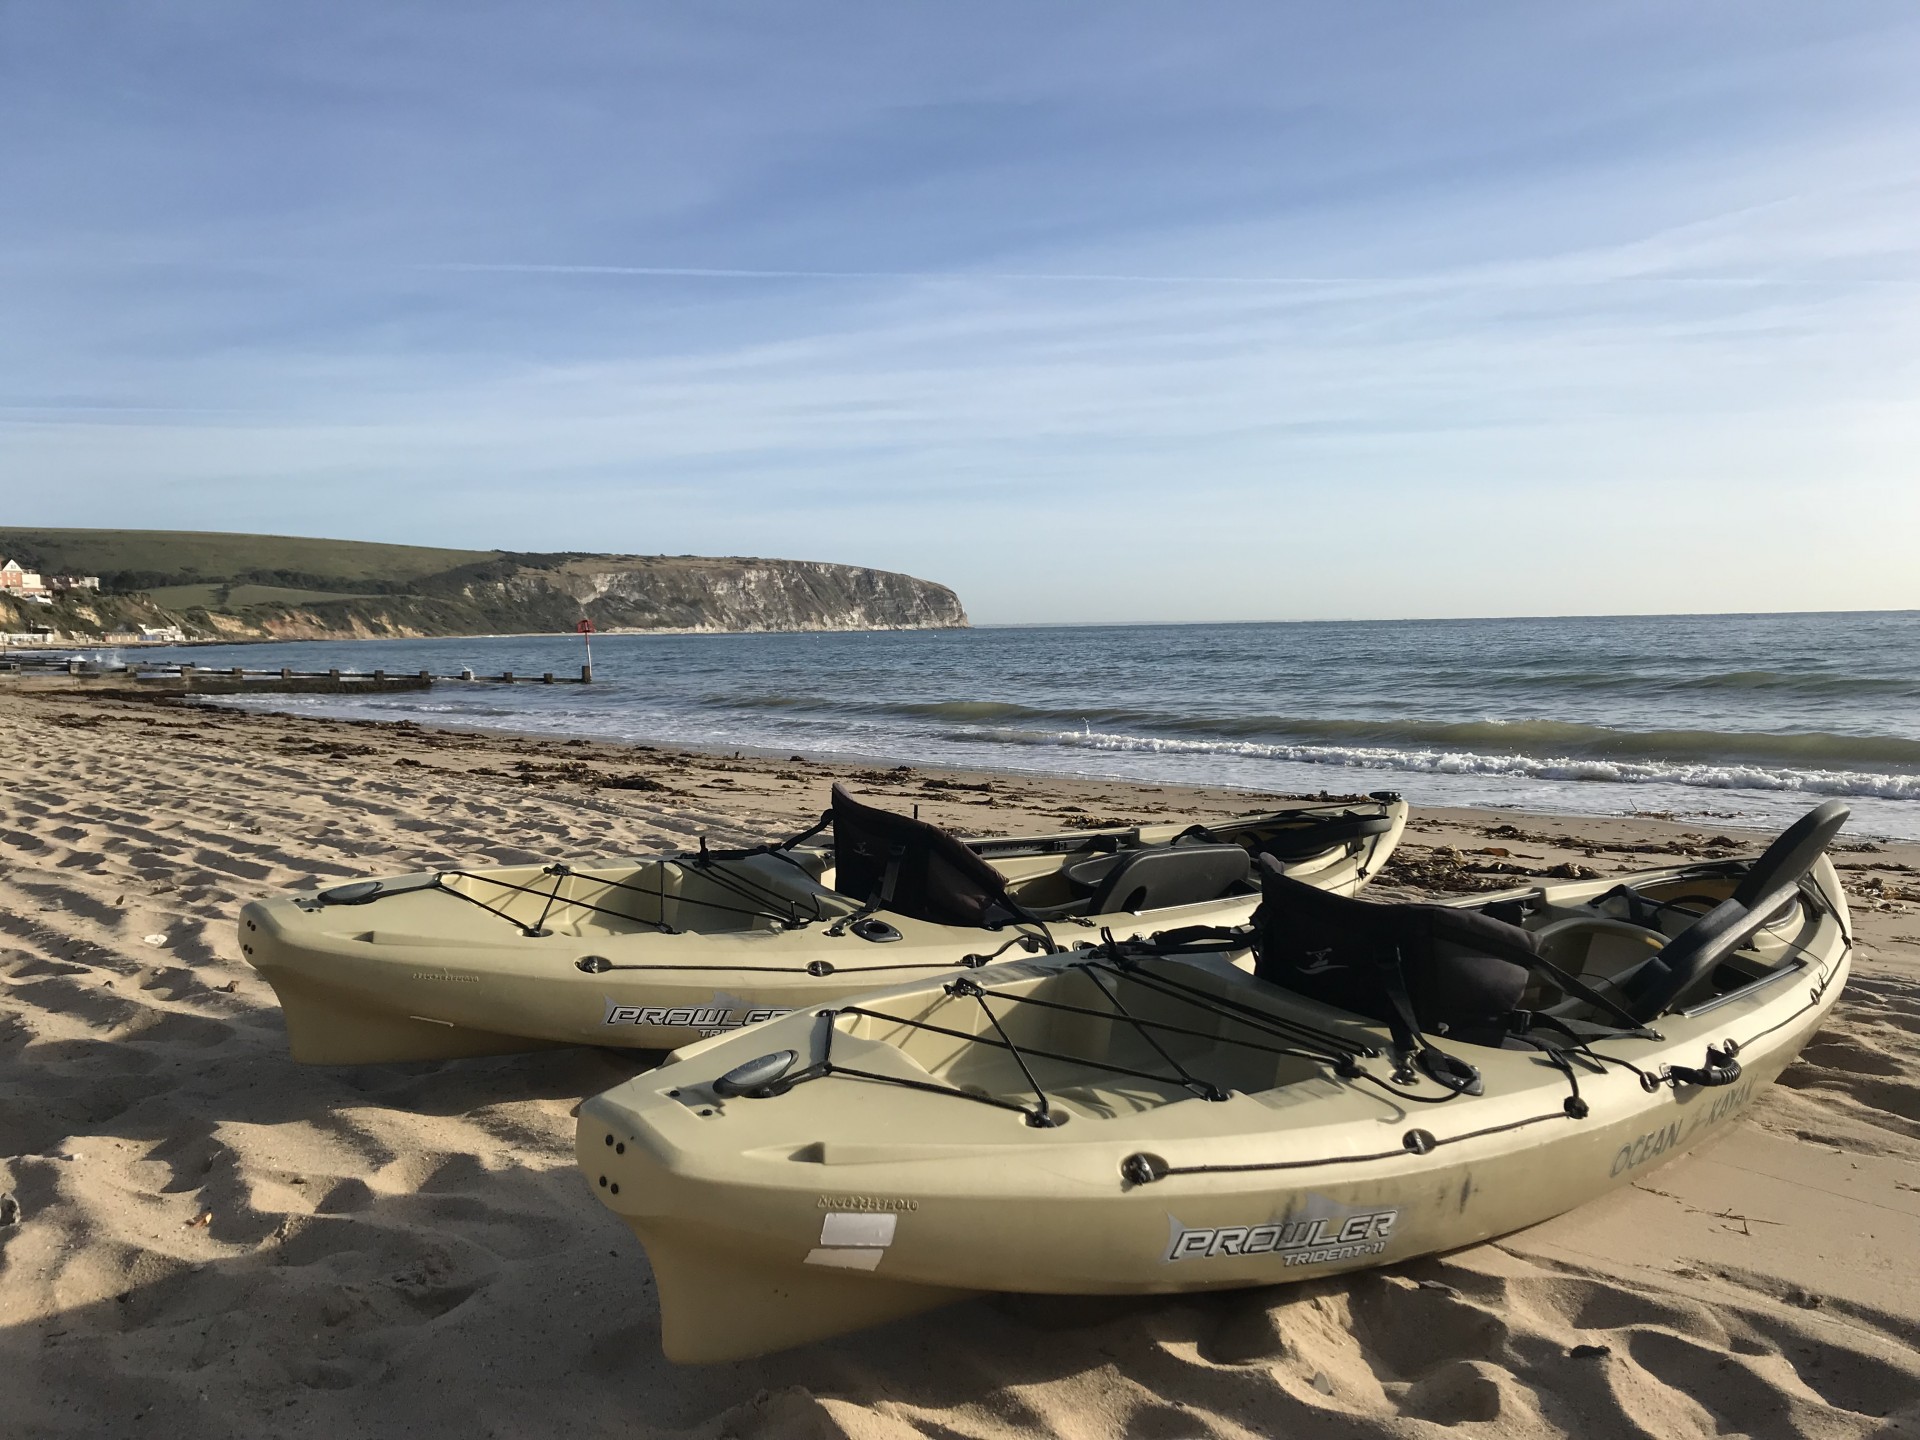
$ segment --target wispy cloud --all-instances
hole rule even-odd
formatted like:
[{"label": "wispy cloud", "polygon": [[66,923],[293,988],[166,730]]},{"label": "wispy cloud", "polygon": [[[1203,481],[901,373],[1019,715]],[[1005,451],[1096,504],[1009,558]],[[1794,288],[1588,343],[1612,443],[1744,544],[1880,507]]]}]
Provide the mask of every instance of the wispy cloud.
[{"label": "wispy cloud", "polygon": [[462,23],[368,5],[260,10],[213,0],[191,22],[147,11],[105,36],[51,7],[16,26],[17,83],[0,95],[0,155],[16,179],[0,265],[0,468],[16,520],[300,530],[432,543],[789,553],[907,567],[957,584],[983,619],[1453,612],[1558,608],[1704,609],[1810,514],[1871,510],[1875,524],[1809,550],[1740,605],[1908,604],[1898,537],[1920,526],[1910,475],[1920,456],[1920,146],[1920,21],[1902,6],[1560,12],[1515,5],[1379,20],[1310,6],[1221,6],[1204,25],[1126,4],[1081,18],[1010,5],[959,12],[820,7],[803,26],[772,7],[663,19],[560,4],[537,24],[507,8]]}]

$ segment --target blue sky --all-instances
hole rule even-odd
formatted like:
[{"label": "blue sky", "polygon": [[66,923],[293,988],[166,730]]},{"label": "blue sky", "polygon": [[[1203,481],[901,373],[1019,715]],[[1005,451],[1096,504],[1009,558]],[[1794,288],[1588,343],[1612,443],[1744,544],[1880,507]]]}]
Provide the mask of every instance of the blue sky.
[{"label": "blue sky", "polygon": [[461,546],[794,556],[899,568],[953,584],[982,622],[1920,607],[1920,10],[1908,3],[1407,4],[469,4],[0,0],[0,518],[13,523],[256,530]]}]

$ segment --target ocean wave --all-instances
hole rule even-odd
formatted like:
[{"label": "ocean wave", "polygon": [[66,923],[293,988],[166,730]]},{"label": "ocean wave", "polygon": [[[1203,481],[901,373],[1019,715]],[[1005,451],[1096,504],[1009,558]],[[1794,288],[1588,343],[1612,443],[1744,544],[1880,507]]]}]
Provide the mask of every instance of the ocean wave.
[{"label": "ocean wave", "polygon": [[1185,713],[1145,707],[1033,706],[997,701],[851,701],[802,696],[771,695],[747,698],[710,697],[709,703],[751,709],[776,709],[825,715],[921,719],[946,724],[1040,728],[1064,724],[1111,733],[1144,732],[1154,740],[1251,742],[1283,747],[1360,746],[1395,752],[1418,750],[1487,752],[1506,757],[1557,757],[1558,761],[1778,767],[1835,770],[1894,768],[1920,770],[1920,740],[1899,736],[1818,731],[1782,732],[1687,729],[1637,730],[1549,719],[1426,720]]},{"label": "ocean wave", "polygon": [[1496,776],[1521,779],[1639,784],[1667,784],[1718,790],[1739,789],[1920,801],[1920,776],[1819,769],[1773,768],[1751,765],[1679,764],[1561,756],[1549,758],[1440,750],[1193,740],[1071,730],[1046,732],[1004,728],[991,737],[1005,744],[1076,747],[1097,750],[1209,755],[1273,760],[1345,768],[1435,774]]}]

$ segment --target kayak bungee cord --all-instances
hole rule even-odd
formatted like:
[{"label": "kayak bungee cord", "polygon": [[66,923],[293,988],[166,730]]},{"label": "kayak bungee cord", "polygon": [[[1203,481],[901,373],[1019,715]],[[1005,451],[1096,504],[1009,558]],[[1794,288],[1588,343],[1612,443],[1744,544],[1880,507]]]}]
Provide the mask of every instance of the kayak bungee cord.
[{"label": "kayak bungee cord", "polygon": [[1378,1049],[1369,1044],[1347,1040],[1336,1034],[1235,1001],[1142,969],[1139,957],[1121,952],[1110,957],[1116,971],[1142,987],[1279,1038],[1323,1045],[1341,1054],[1327,1058],[1329,1063],[1339,1063],[1352,1058],[1378,1056]]},{"label": "kayak bungee cord", "polygon": [[[1083,974],[1112,1008],[1098,1009],[1011,993],[991,992],[969,976],[942,987],[949,998],[976,1000],[997,1037],[854,1005],[816,1012],[828,1022],[820,1058],[803,1070],[745,1093],[752,1098],[769,1098],[804,1082],[839,1075],[947,1095],[1020,1113],[1036,1129],[1057,1126],[1048,1094],[1034,1073],[1028,1059],[1047,1060],[1188,1089],[1208,1100],[1229,1100],[1231,1092],[1180,1065],[1148,1032],[1185,1036],[1324,1065],[1345,1081],[1370,1081],[1396,1100],[1430,1104],[1448,1103],[1464,1092],[1450,1088],[1444,1096],[1414,1095],[1360,1068],[1356,1056],[1377,1056],[1377,1050],[1249,1006],[1209,1004],[1213,998],[1176,983],[1167,989],[1147,982],[1162,978],[1100,960],[1076,962],[1066,968]],[[836,1062],[832,1055],[838,1020],[844,1016],[872,1019],[1009,1052],[1038,1103],[1031,1105],[969,1089],[857,1069]],[[990,992],[1007,1002],[1124,1023],[1143,1036],[1177,1073],[1170,1075],[1014,1041],[986,999]],[[1315,1050],[1228,1036],[1131,1014],[1095,972],[1129,981],[1275,1039],[1293,1039],[1288,1030],[1304,1033],[1323,1048]]]},{"label": "kayak bungee cord", "polygon": [[[554,866],[543,872],[557,875],[552,892],[491,876],[459,870],[436,872],[436,887],[511,922],[530,938],[543,938],[547,933],[539,925],[529,926],[510,913],[477,897],[443,883],[448,880],[464,880],[532,896],[550,905],[556,901],[562,884],[573,873],[564,866]],[[665,897],[684,907],[689,906],[771,921],[784,925],[801,923],[775,912],[729,905],[723,902],[676,895]],[[681,933],[670,924],[580,899],[568,899],[557,903],[623,921],[651,926],[664,934]],[[659,901],[661,897],[654,891],[616,880],[592,877],[592,883]],[[548,911],[542,910],[542,923]]]},{"label": "kayak bungee cord", "polygon": [[[1410,1093],[1407,1081],[1384,1079],[1359,1065],[1357,1055],[1378,1056],[1376,1047],[1358,1046],[1332,1033],[1215,996],[1141,968],[1141,956],[1116,951],[1108,958],[1075,962],[1065,968],[1082,973],[1109,1008],[1096,1008],[1019,994],[992,992],[969,977],[943,987],[949,998],[976,1000],[993,1031],[992,1036],[855,1005],[817,1012],[827,1023],[820,1059],[805,1069],[742,1093],[751,1098],[769,1098],[804,1082],[838,1075],[951,1096],[1019,1113],[1036,1129],[1058,1126],[1051,1100],[1029,1060],[1047,1060],[1180,1087],[1208,1100],[1230,1099],[1229,1091],[1182,1065],[1154,1035],[1181,1036],[1323,1064],[1348,1085],[1370,1084],[1396,1102],[1431,1105],[1452,1103],[1468,1092],[1435,1080],[1447,1093],[1438,1096]],[[1585,1120],[1592,1110],[1580,1092],[1575,1059],[1603,1074],[1606,1063],[1634,1071],[1645,1088],[1729,1085],[1740,1077],[1736,1041],[1709,1047],[1704,1067],[1663,1066],[1658,1076],[1624,1059],[1591,1050],[1591,1040],[1560,1046],[1528,1034],[1519,1037],[1568,1083],[1569,1093],[1558,1109],[1441,1138],[1420,1127],[1406,1131],[1398,1150],[1297,1160],[1177,1166],[1145,1153],[1130,1155],[1121,1166],[1125,1182],[1145,1185],[1170,1175],[1274,1171],[1389,1159],[1555,1120]],[[876,1020],[1009,1052],[1036,1100],[1030,1104],[951,1085],[884,1074],[838,1063],[832,1053],[842,1016]],[[1174,1073],[1170,1075],[1015,1042],[986,998],[990,992],[1005,1002],[1122,1023],[1141,1036]],[[1273,1038],[1288,1038],[1287,1029],[1306,1033],[1326,1049],[1309,1050],[1216,1033],[1133,1014],[1100,976],[1124,980]],[[1827,973],[1794,1018],[1816,1003],[1832,976]],[[1615,1038],[1635,1038],[1635,1032],[1615,1031]],[[1641,1028],[1640,1037],[1659,1038]]]},{"label": "kayak bungee cord", "polygon": [[1117,1013],[1125,1017],[1136,1033],[1170,1066],[1179,1074],[1188,1088],[1209,1101],[1224,1101],[1228,1095],[1211,1082],[1193,1077],[1188,1071],[1154,1036],[1151,1029],[1128,1011],[1123,1003],[1090,966],[1082,971],[1109,1002]]},{"label": "kayak bungee cord", "polygon": [[[1000,1021],[986,1001],[984,989],[969,978],[954,982],[946,987],[947,993],[957,996],[965,995],[974,998],[1000,1038],[1000,1042],[1016,1062],[1034,1093],[1038,1103],[1037,1114],[1029,1115],[1029,1123],[1038,1126],[1051,1127],[1055,1125],[1048,1096],[1035,1077],[1022,1052],[1007,1034]],[[1035,1055],[1045,1055],[1042,1051],[1034,1050]]]},{"label": "kayak bungee cord", "polygon": [[[577,878],[599,887],[635,894],[663,905],[669,898],[684,907],[693,907],[770,921],[794,930],[825,918],[815,901],[815,915],[803,916],[795,903],[770,891],[757,893],[751,883],[694,860],[661,859],[661,886],[666,864],[697,873],[740,899],[786,905],[786,914],[767,908],[747,908],[681,894],[673,895],[607,877],[583,874],[562,863],[546,867],[541,873],[555,877],[550,890],[484,874],[457,869],[436,872],[427,884],[378,891],[330,902],[361,904],[430,887],[479,907],[515,926],[532,939],[546,937],[545,923],[555,907],[578,909],[625,922],[650,926],[664,934],[681,933],[668,923],[578,898],[561,898],[560,892],[568,878]],[[543,903],[540,915],[531,925],[503,908],[447,883],[456,880],[485,885],[533,897]],[[340,890],[351,890],[351,885],[318,896],[324,904]]]}]

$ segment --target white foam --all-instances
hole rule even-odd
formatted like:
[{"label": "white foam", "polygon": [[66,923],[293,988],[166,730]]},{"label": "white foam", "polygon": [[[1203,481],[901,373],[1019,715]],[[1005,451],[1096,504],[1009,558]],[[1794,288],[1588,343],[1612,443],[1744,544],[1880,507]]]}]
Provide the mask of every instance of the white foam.
[{"label": "white foam", "polygon": [[1005,742],[1172,754],[1213,754],[1347,768],[1447,775],[1482,775],[1544,780],[1637,784],[1672,784],[1698,788],[1801,792],[1810,794],[1920,800],[1920,776],[1759,766],[1618,761],[1590,758],[1501,755],[1426,749],[1174,739],[1085,731],[1044,732],[1001,730],[992,737]]}]

